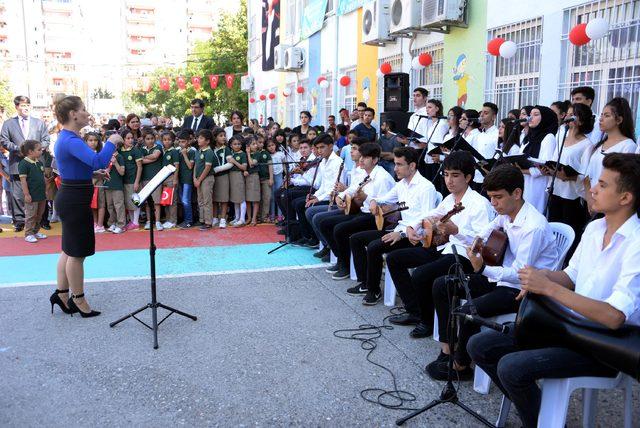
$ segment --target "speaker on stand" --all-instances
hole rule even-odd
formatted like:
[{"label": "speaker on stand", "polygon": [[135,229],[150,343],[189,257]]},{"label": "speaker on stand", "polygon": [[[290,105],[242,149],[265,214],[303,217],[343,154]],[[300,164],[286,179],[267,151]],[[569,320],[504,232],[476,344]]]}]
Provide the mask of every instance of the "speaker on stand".
[{"label": "speaker on stand", "polygon": [[407,112],[409,109],[409,89],[410,83],[409,78],[409,74],[405,73],[389,73],[384,76],[384,88],[383,97],[384,97],[383,108],[384,112],[390,112],[394,111]]}]

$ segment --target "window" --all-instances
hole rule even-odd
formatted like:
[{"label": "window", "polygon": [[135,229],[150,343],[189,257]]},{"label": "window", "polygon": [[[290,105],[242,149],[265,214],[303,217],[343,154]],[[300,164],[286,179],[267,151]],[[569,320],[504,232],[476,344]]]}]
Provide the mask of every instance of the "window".
[{"label": "window", "polygon": [[[298,85],[305,89],[305,90],[302,94],[298,94],[296,90],[294,92],[298,100],[298,111],[295,113],[298,113],[303,110],[310,110],[308,99],[310,97],[309,90],[309,83],[307,78],[303,80],[299,81]],[[295,123],[299,123],[299,119],[296,115],[296,119]]]},{"label": "window", "polygon": [[413,59],[423,53],[427,53],[431,55],[433,61],[431,65],[421,70],[412,70],[410,78],[411,80],[411,88],[423,87],[429,91],[429,97],[442,100],[443,70],[443,64],[444,46],[442,42],[430,45],[410,51]]},{"label": "window", "polygon": [[[571,89],[578,86],[590,86],[595,89],[596,97],[592,106],[594,114],[598,114],[602,108],[611,98],[620,96],[628,99],[635,116],[638,109],[640,88],[640,5],[635,0],[610,0],[605,2],[601,1],[587,3],[564,11],[562,46],[565,60],[561,62],[560,81],[558,92],[559,99],[569,99]],[[574,46],[568,40],[568,33],[577,24],[586,22],[600,16],[610,23],[610,31],[606,36],[582,46]]]},{"label": "window", "polygon": [[[403,55],[399,54],[378,59],[378,70],[382,64],[386,62],[390,63],[392,68],[392,72],[402,72],[402,56]],[[384,77],[379,77],[377,84],[377,101],[376,112],[378,116],[383,112],[384,106]]]},{"label": "window", "polygon": [[542,18],[533,19],[508,25],[490,30],[488,36],[488,40],[498,37],[515,42],[518,46],[518,53],[513,58],[507,59],[492,56],[487,53],[487,75],[485,93],[485,100],[494,102],[499,107],[499,115],[503,117],[512,109],[527,105],[534,105],[538,103],[539,96],[540,54],[542,39]]},{"label": "window", "polygon": [[334,89],[333,75],[330,73],[325,73],[324,75],[329,83],[329,85],[326,89],[322,90],[324,103],[323,104],[323,118],[322,116],[318,122],[325,123],[327,116],[334,114],[333,99],[333,87]]},{"label": "window", "polygon": [[287,27],[287,36],[292,37],[296,32],[296,0],[287,0],[287,13],[286,17]]},{"label": "window", "polygon": [[350,84],[346,87],[341,87],[342,96],[343,100],[343,105],[349,112],[353,111],[356,107],[356,92],[357,86],[356,75],[356,71],[355,67],[353,68],[345,69],[342,71],[341,76],[347,75],[351,79]]}]

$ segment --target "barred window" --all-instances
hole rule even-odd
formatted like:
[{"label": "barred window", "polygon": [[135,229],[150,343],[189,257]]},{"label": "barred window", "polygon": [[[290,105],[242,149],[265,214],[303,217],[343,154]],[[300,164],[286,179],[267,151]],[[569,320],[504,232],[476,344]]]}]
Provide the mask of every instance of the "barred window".
[{"label": "barred window", "polygon": [[341,73],[341,76],[347,75],[351,80],[349,85],[345,87],[341,86],[341,90],[343,101],[344,108],[346,108],[349,112],[353,111],[356,107],[357,87],[358,83],[356,80],[356,69],[354,66],[353,68],[343,69]]},{"label": "barred window", "polygon": [[[402,55],[400,54],[390,56],[378,59],[378,70],[382,64],[386,62],[390,63],[392,68],[392,72],[396,73],[402,71]],[[377,87],[377,101],[376,112],[378,115],[382,113],[384,108],[384,76],[377,79],[378,82]]]},{"label": "barred window", "polygon": [[[640,88],[640,25],[640,2],[632,0],[601,0],[587,3],[573,8],[565,9],[563,26],[562,47],[568,60],[562,62],[558,93],[559,99],[569,99],[571,89],[578,86],[592,86],[596,92],[596,98],[593,103],[592,109],[596,115],[612,97],[626,97],[635,113],[638,109]],[[589,21],[597,18],[603,18],[610,23],[610,31],[606,36],[582,46],[575,46],[568,41],[568,34],[575,25]]]},{"label": "barred window", "polygon": [[489,30],[488,35],[488,40],[498,37],[515,42],[518,47],[518,52],[514,57],[507,59],[487,54],[487,69],[485,93],[485,100],[494,102],[499,107],[499,117],[505,117],[509,110],[526,105],[534,105],[538,103],[539,95],[540,61],[540,56],[542,40],[542,18],[537,18],[512,24]]},{"label": "barred window", "polygon": [[[310,96],[309,91],[309,84],[308,79],[300,80],[298,85],[305,89],[305,90],[302,94],[298,94],[297,91],[293,91],[298,99],[298,109],[297,113],[304,110],[309,110],[308,96]],[[295,123],[299,124],[297,118]]]},{"label": "barred window", "polygon": [[411,55],[413,59],[423,53],[429,53],[433,59],[433,63],[429,66],[420,70],[416,70],[412,69],[410,77],[411,83],[411,88],[423,87],[429,91],[429,98],[433,98],[442,100],[443,72],[443,66],[444,44],[440,42],[411,50]]}]

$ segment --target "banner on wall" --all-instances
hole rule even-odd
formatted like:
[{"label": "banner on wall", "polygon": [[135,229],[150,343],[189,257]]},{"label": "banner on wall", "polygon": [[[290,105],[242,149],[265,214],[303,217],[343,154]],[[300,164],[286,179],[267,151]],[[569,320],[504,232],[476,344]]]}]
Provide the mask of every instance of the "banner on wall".
[{"label": "banner on wall", "polygon": [[363,6],[366,0],[339,0],[337,11],[337,15],[343,15],[347,13],[351,12]]},{"label": "banner on wall", "polygon": [[274,59],[275,47],[280,44],[280,0],[262,0],[262,58],[262,71],[269,71],[274,69]]},{"label": "banner on wall", "polygon": [[322,28],[327,7],[328,0],[309,0],[307,6],[304,8],[301,25],[301,38],[305,39],[318,32]]}]

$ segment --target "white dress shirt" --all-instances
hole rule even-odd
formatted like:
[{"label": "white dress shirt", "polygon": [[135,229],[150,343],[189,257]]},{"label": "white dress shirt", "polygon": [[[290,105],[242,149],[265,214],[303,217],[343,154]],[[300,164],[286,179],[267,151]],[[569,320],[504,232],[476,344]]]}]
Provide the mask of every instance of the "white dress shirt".
[{"label": "white dress shirt", "polygon": [[436,207],[437,193],[433,184],[416,171],[410,182],[405,178],[396,183],[394,187],[387,193],[377,198],[370,198],[381,205],[390,204],[404,201],[408,209],[401,211],[401,219],[398,224],[394,229],[394,232],[406,232],[406,228],[421,221],[425,213]]},{"label": "white dress shirt", "polygon": [[598,182],[603,169],[602,162],[606,154],[613,153],[635,153],[637,146],[633,140],[629,139],[626,139],[603,151],[602,146],[595,149],[592,146],[591,150],[586,149],[582,160],[583,166],[583,170],[585,177],[589,177],[590,184],[593,186]]},{"label": "white dress shirt", "polygon": [[[442,245],[437,248],[443,254],[453,254],[452,246],[455,245],[459,255],[468,258],[466,251],[466,247],[470,247],[473,243],[474,239],[483,232],[490,222],[494,219],[496,214],[494,210],[487,199],[469,187],[466,191],[461,200],[464,210],[454,215],[450,221],[456,225],[458,229],[458,234],[449,236],[449,240],[446,244]],[[434,209],[428,212],[425,217],[441,218],[454,208],[455,198],[453,194],[450,194]],[[422,231],[422,220],[411,227],[419,233]]]},{"label": "white dress shirt", "polygon": [[[204,114],[202,114],[196,117],[193,117],[191,127],[191,129],[195,131],[197,128],[201,123],[204,116]],[[231,137],[227,137],[228,139]]]},{"label": "white dress shirt", "polygon": [[[492,159],[498,147],[499,130],[494,124],[491,127],[483,131],[475,130],[477,132],[471,141],[467,140],[478,152],[481,155],[486,159]],[[484,183],[484,176],[476,169],[473,181],[477,183]]]},{"label": "white dress shirt", "polygon": [[[291,184],[298,186],[310,186],[313,180],[314,173],[317,166],[308,169],[302,174],[291,174]],[[312,152],[306,162],[312,162],[315,158],[315,156]],[[300,158],[299,152],[295,152],[295,154],[298,154],[298,162]],[[317,188],[317,183],[314,183],[314,187]],[[290,164],[290,168],[292,167]]]},{"label": "white dress shirt", "polygon": [[[384,195],[390,191],[394,187],[396,183],[392,176],[383,168],[377,164],[368,176],[371,180],[363,186],[362,190],[367,196],[361,208],[361,212],[366,213],[370,213],[370,209],[369,205],[371,200]],[[360,170],[362,173],[355,177],[350,186],[338,195],[344,200],[346,194],[354,196],[359,185],[367,176],[366,171],[359,167],[354,170]]]},{"label": "white dress shirt", "polygon": [[[590,141],[587,137],[569,147],[565,146],[560,159],[560,163],[571,167],[580,173],[582,173],[582,158],[585,150],[590,150],[592,146]],[[570,180],[564,181],[557,178],[555,179],[553,194],[568,200],[576,200],[580,195],[577,190],[576,184],[580,177],[575,180]],[[558,146],[553,156],[555,162],[558,158]],[[550,183],[553,177],[549,177],[549,185]]]},{"label": "white dress shirt", "polygon": [[[525,183],[523,196],[524,200],[532,204],[540,213],[544,212],[548,196],[547,189],[548,177],[542,174],[539,168],[535,167],[531,167],[528,174],[524,174],[524,183]],[[556,140],[554,134],[547,134],[543,139],[540,145],[539,155],[535,158],[544,162],[550,160],[554,160],[553,156],[556,146]],[[523,153],[528,144],[521,147],[521,153]]]},{"label": "white dress shirt", "polygon": [[323,159],[320,163],[318,173],[316,178],[317,190],[313,195],[315,197],[320,201],[328,201],[330,195],[334,188],[337,179],[340,166],[343,160],[332,151],[328,159]]},{"label": "white dress shirt", "polygon": [[[418,109],[411,115],[407,127],[407,132],[411,134],[414,130],[418,134],[425,136],[418,141],[425,143],[428,137],[427,132],[429,124],[429,120],[425,117],[419,117],[422,116],[427,116],[426,106]],[[409,146],[414,148],[418,148],[418,145],[413,141],[409,142]]]},{"label": "white dress shirt", "polygon": [[613,235],[607,247],[602,248],[604,236],[607,227],[605,218],[595,220],[588,224],[582,236],[581,241],[564,272],[568,275],[574,284],[576,293],[590,298],[608,303],[625,315],[625,324],[640,325],[640,220],[634,213]]},{"label": "white dress shirt", "polygon": [[534,206],[525,201],[512,223],[508,215],[499,215],[491,222],[479,236],[486,240],[494,229],[502,228],[508,237],[508,244],[504,257],[502,266],[486,266],[483,273],[491,282],[497,282],[497,286],[505,286],[520,289],[520,281],[518,275],[518,270],[528,265],[538,269],[554,269],[558,256],[558,251],[554,236],[546,219]]}]

